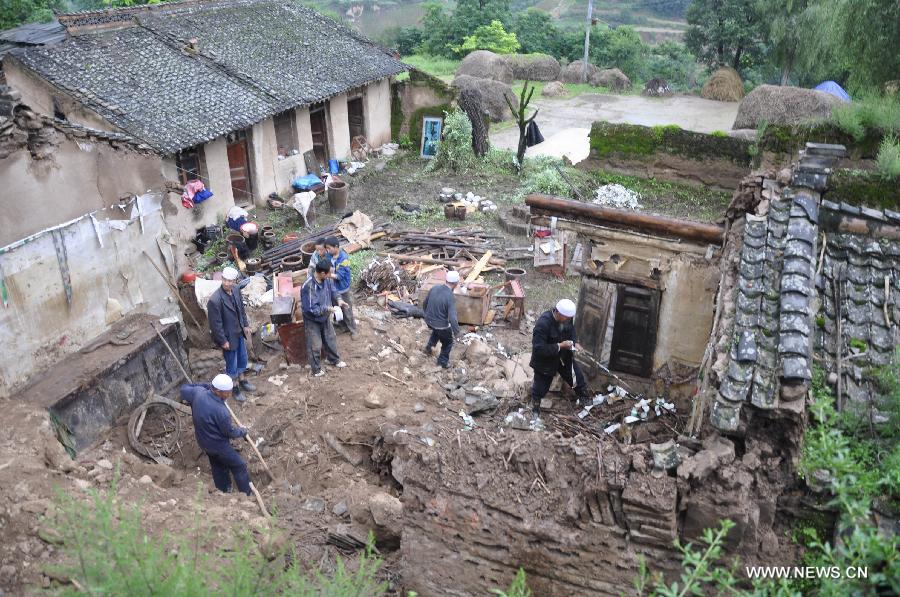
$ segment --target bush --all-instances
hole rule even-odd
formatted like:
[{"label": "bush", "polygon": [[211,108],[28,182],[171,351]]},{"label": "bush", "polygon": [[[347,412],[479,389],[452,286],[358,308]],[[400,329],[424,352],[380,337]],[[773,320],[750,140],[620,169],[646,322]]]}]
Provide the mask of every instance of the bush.
[{"label": "bush", "polygon": [[884,134],[900,134],[900,101],[894,98],[868,94],[864,94],[856,98],[853,102],[841,104],[832,110],[830,121],[843,131],[857,140],[862,140],[866,135],[867,131],[872,130],[878,131]]},{"label": "bush", "polygon": [[[339,558],[332,577],[317,574],[313,581],[304,576],[299,560],[286,550],[261,549],[249,534],[239,536],[233,544],[206,549],[211,537],[208,529],[201,527],[199,511],[195,517],[197,524],[190,535],[176,538],[167,535],[152,537],[143,529],[139,507],[133,505],[127,506],[117,499],[115,480],[108,491],[92,492],[90,502],[83,502],[61,492],[56,498],[56,516],[46,521],[50,534],[60,545],[63,560],[53,566],[53,577],[70,579],[72,586],[65,589],[64,594],[128,595],[284,595],[352,597],[384,594],[388,586],[375,578],[382,563],[375,557],[372,537],[355,572],[349,572]],[[273,545],[272,537],[262,539],[260,545]]]},{"label": "bush", "polygon": [[879,148],[876,160],[877,169],[881,176],[886,179],[895,179],[900,178],[900,140],[892,134],[884,137]]},{"label": "bush", "polygon": [[465,113],[458,108],[451,112],[445,112],[443,136],[438,146],[438,150],[436,155],[427,166],[428,171],[444,169],[454,172],[459,172],[471,166],[475,160],[475,156],[472,146],[472,128],[471,123]]},{"label": "bush", "polygon": [[509,54],[514,53],[521,47],[514,33],[508,33],[501,22],[496,20],[487,25],[483,25],[477,28],[472,35],[466,37],[460,46],[453,48],[457,54],[465,55],[477,50],[485,50],[500,54]]}]

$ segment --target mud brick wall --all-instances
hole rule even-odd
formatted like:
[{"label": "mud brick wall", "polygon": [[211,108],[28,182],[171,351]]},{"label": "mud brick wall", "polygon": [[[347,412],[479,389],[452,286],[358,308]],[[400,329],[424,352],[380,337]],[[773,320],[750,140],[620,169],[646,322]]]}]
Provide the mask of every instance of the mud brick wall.
[{"label": "mud brick wall", "polygon": [[414,441],[395,453],[394,468],[403,471],[404,528],[401,545],[404,577],[420,595],[481,595],[493,587],[507,587],[519,567],[526,569],[529,585],[536,595],[579,595],[618,594],[632,586],[642,556],[656,571],[671,572],[680,560],[672,544],[677,535],[677,493],[675,479],[663,473],[648,471],[649,452],[646,445],[627,447],[610,440],[599,445],[591,440],[523,432],[491,437],[467,431],[454,445],[430,448]]}]

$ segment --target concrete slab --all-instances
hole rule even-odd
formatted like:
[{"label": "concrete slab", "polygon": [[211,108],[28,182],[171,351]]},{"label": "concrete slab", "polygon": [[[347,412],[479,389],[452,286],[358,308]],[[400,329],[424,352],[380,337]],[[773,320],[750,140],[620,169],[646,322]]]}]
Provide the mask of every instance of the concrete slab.
[{"label": "concrete slab", "polygon": [[[592,123],[599,120],[648,126],[676,124],[684,129],[707,133],[718,130],[727,131],[731,129],[739,104],[735,102],[719,102],[692,96],[677,96],[669,98],[651,98],[640,96],[627,96],[592,94],[585,94],[569,99],[540,98],[533,101],[533,106],[540,110],[536,121],[545,139],[543,143],[528,149],[526,155],[530,157],[544,155],[559,157],[567,156],[574,164],[589,156],[588,135]],[[492,145],[499,148],[515,150],[518,140],[518,129],[513,127],[491,134]]]}]

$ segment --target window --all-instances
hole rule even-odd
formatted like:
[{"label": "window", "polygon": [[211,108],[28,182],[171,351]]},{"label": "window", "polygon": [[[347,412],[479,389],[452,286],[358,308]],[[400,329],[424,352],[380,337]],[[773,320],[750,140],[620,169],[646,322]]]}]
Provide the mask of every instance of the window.
[{"label": "window", "polygon": [[660,291],[641,287],[625,285],[618,285],[609,364],[610,369],[643,377],[650,377],[652,370],[652,359],[655,348]]},{"label": "window", "polygon": [[297,150],[297,137],[294,110],[289,110],[273,116],[278,156],[285,156],[291,155],[292,151]]},{"label": "window", "polygon": [[196,147],[184,150],[176,154],[176,165],[178,169],[178,174],[180,182],[185,185],[189,180],[199,179],[203,179],[203,167],[202,169],[203,156],[202,145]]}]

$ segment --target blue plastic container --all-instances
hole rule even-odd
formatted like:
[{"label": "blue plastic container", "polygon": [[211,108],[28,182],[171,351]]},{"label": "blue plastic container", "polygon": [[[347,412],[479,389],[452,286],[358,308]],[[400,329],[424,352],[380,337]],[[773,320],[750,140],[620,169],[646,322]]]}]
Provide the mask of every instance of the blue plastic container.
[{"label": "blue plastic container", "polygon": [[335,159],[329,159],[329,170],[330,174],[334,175],[338,174],[340,170],[339,161]]}]

